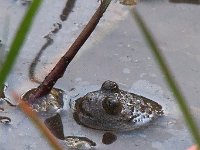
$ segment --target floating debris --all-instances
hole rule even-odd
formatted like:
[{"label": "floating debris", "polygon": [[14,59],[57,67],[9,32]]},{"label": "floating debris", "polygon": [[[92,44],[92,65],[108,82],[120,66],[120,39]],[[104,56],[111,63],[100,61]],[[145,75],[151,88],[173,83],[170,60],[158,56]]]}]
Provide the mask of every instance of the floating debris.
[{"label": "floating debris", "polygon": [[136,5],[137,4],[137,0],[119,0],[120,4],[127,5]]},{"label": "floating debris", "polygon": [[[38,112],[43,115],[52,114],[58,113],[63,107],[64,103],[63,100],[64,94],[65,94],[63,90],[55,88],[53,88],[49,94],[40,98],[35,101],[32,105],[33,111],[34,109],[37,113]],[[22,99],[26,101],[28,100],[29,96],[35,92],[36,88],[29,90],[28,92],[23,95],[22,94]]]},{"label": "floating debris", "polygon": [[12,120],[8,117],[4,116],[0,116],[0,123],[7,124],[9,124],[11,121]]},{"label": "floating debris", "polygon": [[101,89],[97,91],[89,92],[84,96],[75,101],[75,105],[72,109],[74,118],[78,124],[91,128],[100,130],[113,131],[123,131],[132,130],[148,124],[151,121],[158,117],[163,115],[162,106],[155,102],[149,99],[142,96],[127,92],[127,91],[120,90],[116,82],[110,81],[105,81],[102,85]]},{"label": "floating debris", "polygon": [[[5,91],[7,86],[5,84],[3,90],[0,90],[0,105],[3,107],[0,107],[0,112],[3,112],[4,110],[3,106],[4,106],[5,103],[10,106],[13,107],[17,106],[13,104],[9,101],[9,100],[5,95]],[[7,124],[11,122],[11,119],[8,117],[4,116],[0,116],[0,123]]]},{"label": "floating debris", "polygon": [[7,87],[7,85],[4,85],[4,86],[3,90],[0,90],[0,104],[2,104],[6,102],[9,106],[14,107],[17,105],[11,103],[9,100],[10,99],[5,96],[5,91]]},{"label": "floating debris", "polygon": [[113,133],[111,132],[107,132],[103,135],[102,142],[102,143],[107,145],[111,144],[117,140],[117,136]]},{"label": "floating debris", "polygon": [[95,145],[96,147],[96,143],[86,137],[71,136],[67,136],[64,141],[67,147],[73,149],[84,150],[82,149],[87,150],[88,150],[94,147]]},{"label": "floating debris", "polygon": [[56,114],[55,116],[48,118],[47,118],[44,122],[47,127],[51,132],[53,135],[59,139],[63,140],[65,139],[64,136],[63,126],[61,118],[59,114]]},{"label": "floating debris", "polygon": [[4,110],[5,109],[0,107],[0,111],[3,112]]},{"label": "floating debris", "polygon": [[70,13],[72,12],[77,0],[68,0],[66,3],[66,4],[63,10],[61,15],[60,16],[60,20],[62,21],[66,21]]},{"label": "floating debris", "polygon": [[4,100],[8,105],[12,107],[16,107],[16,105],[11,103],[6,97]]},{"label": "floating debris", "polygon": [[5,93],[6,87],[5,84],[3,89],[0,89],[0,100],[1,100],[6,98]]},{"label": "floating debris", "polygon": [[31,4],[32,0],[19,0],[17,1],[23,5],[27,5]]}]

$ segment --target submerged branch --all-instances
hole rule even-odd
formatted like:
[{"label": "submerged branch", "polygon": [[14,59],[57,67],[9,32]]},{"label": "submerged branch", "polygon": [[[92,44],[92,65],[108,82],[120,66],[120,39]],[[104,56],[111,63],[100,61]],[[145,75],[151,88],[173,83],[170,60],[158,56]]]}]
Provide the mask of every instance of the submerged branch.
[{"label": "submerged branch", "polygon": [[89,37],[94,30],[107,8],[111,1],[112,0],[103,0],[98,8],[86,26],[75,41],[74,42],[69,49],[65,54],[59,61],[50,73],[46,76],[44,80],[37,89],[34,94],[32,94],[29,98],[29,103],[34,103],[36,99],[43,96],[47,94],[51,91],[52,87],[54,86],[58,79],[62,77],[67,67],[79,50],[85,42]]}]

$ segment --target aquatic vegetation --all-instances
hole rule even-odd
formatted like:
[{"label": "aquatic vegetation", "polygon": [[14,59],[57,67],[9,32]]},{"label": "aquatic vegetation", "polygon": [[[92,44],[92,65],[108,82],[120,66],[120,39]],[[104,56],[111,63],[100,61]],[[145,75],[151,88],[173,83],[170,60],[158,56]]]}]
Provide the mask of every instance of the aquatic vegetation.
[{"label": "aquatic vegetation", "polygon": [[161,70],[165,76],[165,78],[166,82],[172,91],[182,112],[189,129],[190,129],[191,132],[194,139],[197,143],[200,148],[200,134],[198,130],[198,128],[195,121],[192,116],[191,111],[190,111],[185,99],[175,80],[172,75],[171,71],[168,66],[162,54],[159,49],[157,44],[147,27],[139,13],[135,10],[132,10],[132,14],[141,30],[142,34],[143,34],[145,39],[148,44],[153,55],[154,55],[157,62]]}]

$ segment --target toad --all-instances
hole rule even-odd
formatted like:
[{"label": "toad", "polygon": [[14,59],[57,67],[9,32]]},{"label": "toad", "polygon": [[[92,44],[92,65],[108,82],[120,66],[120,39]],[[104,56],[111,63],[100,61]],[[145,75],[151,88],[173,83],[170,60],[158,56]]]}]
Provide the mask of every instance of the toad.
[{"label": "toad", "polygon": [[75,104],[73,110],[73,116],[77,123],[84,126],[95,129],[99,130],[110,131],[128,131],[146,125],[153,120],[164,114],[163,110],[161,105],[156,102],[142,96],[132,93],[119,89],[118,83],[111,81],[105,81],[99,90],[87,93],[85,96],[81,97],[75,101]]}]

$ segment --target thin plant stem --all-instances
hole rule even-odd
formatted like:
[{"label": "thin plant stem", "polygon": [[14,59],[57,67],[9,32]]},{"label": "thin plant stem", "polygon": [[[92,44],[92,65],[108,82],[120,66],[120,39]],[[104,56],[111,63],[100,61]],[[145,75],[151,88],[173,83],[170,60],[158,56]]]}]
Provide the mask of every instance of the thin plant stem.
[{"label": "thin plant stem", "polygon": [[190,129],[192,135],[198,146],[200,147],[200,136],[199,131],[194,119],[193,118],[188,106],[187,106],[185,98],[182,93],[175,80],[165,60],[163,55],[159,49],[157,44],[153,37],[139,13],[134,9],[132,9],[131,12],[143,35],[146,41],[149,46],[151,51],[154,56],[157,63],[159,65],[162,72],[165,76],[166,83],[167,83],[173,93],[182,112],[189,129]]},{"label": "thin plant stem", "polygon": [[57,81],[58,79],[62,77],[67,67],[72,60],[75,56],[79,50],[89,37],[96,27],[111,1],[112,0],[102,0],[101,4],[100,5],[88,23],[78,37],[71,46],[61,59],[58,62],[51,72],[46,76],[44,80],[39,86],[33,94],[29,96],[28,102],[32,104],[33,102],[34,104],[35,100],[49,93]]}]

